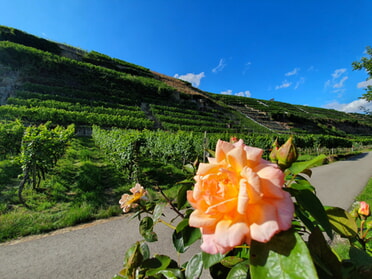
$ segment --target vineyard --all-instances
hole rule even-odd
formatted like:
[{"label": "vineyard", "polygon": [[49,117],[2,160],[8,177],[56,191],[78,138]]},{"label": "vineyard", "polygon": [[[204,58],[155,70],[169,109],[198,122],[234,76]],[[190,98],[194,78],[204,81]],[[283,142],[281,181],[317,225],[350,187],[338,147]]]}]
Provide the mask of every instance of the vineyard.
[{"label": "vineyard", "polygon": [[247,145],[263,148],[266,159],[275,139],[283,143],[291,134],[302,155],[315,155],[322,153],[333,155],[371,148],[372,142],[372,116],[249,98],[208,93],[192,87],[189,83],[154,72],[146,68],[92,51],[86,51],[66,45],[48,41],[12,28],[0,26],[0,242],[25,235],[44,232],[98,218],[105,218],[119,213],[117,202],[121,195],[138,181],[145,186],[156,196],[155,185],[173,197],[179,186],[178,182],[190,178],[190,173],[185,167],[207,160],[218,139],[229,141],[231,137],[242,138]]}]

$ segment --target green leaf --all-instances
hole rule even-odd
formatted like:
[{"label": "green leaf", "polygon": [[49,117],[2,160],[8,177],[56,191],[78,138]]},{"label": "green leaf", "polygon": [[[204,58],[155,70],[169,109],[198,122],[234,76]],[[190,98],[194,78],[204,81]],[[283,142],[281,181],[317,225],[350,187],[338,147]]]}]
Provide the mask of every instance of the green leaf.
[{"label": "green leaf", "polygon": [[222,259],[226,256],[224,255],[219,253],[217,254],[211,254],[203,252],[202,253],[202,257],[203,265],[204,269],[208,269],[209,268],[215,264],[219,263],[221,259]]},{"label": "green leaf", "polygon": [[343,237],[355,237],[358,233],[358,228],[354,218],[346,211],[344,209],[336,207],[326,208],[326,214],[328,215],[329,221],[331,224],[334,230]]},{"label": "green leaf", "polygon": [[313,218],[319,223],[326,232],[331,239],[333,238],[332,232],[332,228],[325,210],[322,204],[316,195],[312,192],[308,190],[302,190],[300,191],[295,191],[294,194],[299,205],[310,213]]},{"label": "green leaf", "polygon": [[187,218],[184,219],[177,225],[176,230],[177,233],[181,231],[187,227],[189,223],[189,219]]},{"label": "green leaf", "polygon": [[187,195],[186,193],[189,189],[190,191],[191,185],[189,184],[185,184],[181,186],[177,194],[177,207],[178,209],[182,209],[182,207],[186,204],[187,200]]},{"label": "green leaf", "polygon": [[142,264],[142,268],[148,269],[146,272],[146,276],[152,276],[156,275],[159,271],[165,270],[169,265],[171,262],[171,261],[170,257],[163,255],[155,255],[155,257],[147,260]]},{"label": "green leaf", "polygon": [[303,162],[299,162],[293,163],[291,167],[289,169],[292,173],[296,175],[300,173],[305,172],[306,174],[306,170],[317,164],[322,162],[326,159],[326,155],[322,154],[318,156],[309,161]]},{"label": "green leaf", "polygon": [[161,274],[167,279],[176,279],[178,278],[173,271],[169,270],[162,270],[160,271],[156,274]]},{"label": "green leaf", "polygon": [[156,222],[157,222],[158,219],[162,216],[163,212],[163,210],[166,205],[165,203],[157,203],[154,209],[153,216],[153,221]]},{"label": "green leaf", "polygon": [[190,227],[188,224],[188,219],[184,219],[184,220],[180,222],[176,229],[173,233],[172,238],[174,246],[179,253],[183,253],[195,242],[201,238],[201,233],[199,228]]},{"label": "green leaf", "polygon": [[140,233],[144,238],[145,240],[149,242],[153,242],[157,241],[157,236],[155,232],[153,232],[153,221],[151,217],[147,216],[141,220],[139,227],[139,231]]},{"label": "green leaf", "polygon": [[350,259],[355,265],[356,266],[360,268],[365,267],[367,266],[372,267],[372,257],[365,251],[352,246],[353,247],[350,247],[349,253]]},{"label": "green leaf", "polygon": [[183,166],[185,170],[189,173],[194,175],[195,173],[195,169],[194,165],[190,164],[187,164]]},{"label": "green leaf", "polygon": [[222,265],[226,267],[231,268],[241,262],[244,261],[242,258],[235,256],[227,256],[220,261]]},{"label": "green leaf", "polygon": [[252,279],[262,279],[266,278],[275,279],[283,279],[287,278],[296,279],[314,279],[318,278],[317,274],[308,249],[305,243],[299,235],[293,231],[289,230],[276,235],[267,243],[262,243],[252,240],[250,252],[250,273]]},{"label": "green leaf", "polygon": [[142,255],[144,260],[148,259],[150,256],[150,250],[148,246],[145,242],[142,242],[140,246],[140,251]]},{"label": "green leaf", "polygon": [[120,275],[127,276],[124,278],[135,278],[131,276],[135,273],[136,268],[141,265],[142,261],[143,261],[143,257],[140,251],[140,244],[141,243],[137,242],[129,248],[126,252],[124,258],[123,265],[124,269],[120,271]]},{"label": "green leaf", "polygon": [[311,185],[309,181],[301,179],[297,179],[296,178],[295,183],[290,184],[290,186],[288,187],[298,190],[309,190],[313,192],[315,189],[316,188],[312,185]]},{"label": "green leaf", "polygon": [[248,275],[249,269],[249,261],[245,261],[238,264],[231,269],[226,278],[227,279],[245,279],[249,278],[249,273]]},{"label": "green leaf", "polygon": [[317,226],[313,231],[309,237],[308,244],[309,250],[311,255],[314,260],[314,263],[321,269],[321,273],[325,273],[332,278],[342,278],[341,271],[342,267],[337,257],[332,251],[324,238],[323,234]]},{"label": "green leaf", "polygon": [[201,253],[198,253],[193,256],[188,263],[185,271],[186,279],[192,279],[199,278],[202,272],[203,268],[202,256]]}]

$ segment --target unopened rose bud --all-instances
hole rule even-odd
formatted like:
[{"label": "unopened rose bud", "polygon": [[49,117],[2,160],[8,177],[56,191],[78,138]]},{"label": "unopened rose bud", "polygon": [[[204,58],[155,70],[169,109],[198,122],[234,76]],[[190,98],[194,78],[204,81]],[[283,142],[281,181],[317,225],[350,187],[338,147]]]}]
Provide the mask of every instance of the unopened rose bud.
[{"label": "unopened rose bud", "polygon": [[233,135],[230,139],[230,143],[234,143],[238,142],[238,138],[234,136]]},{"label": "unopened rose bud", "polygon": [[280,147],[277,151],[276,153],[276,157],[278,161],[278,165],[282,168],[280,169],[285,169],[291,166],[293,162],[297,161],[298,155],[297,149],[293,143],[293,137],[291,136],[287,141],[287,142]]},{"label": "unopened rose bud", "polygon": [[358,213],[361,215],[366,216],[366,217],[370,215],[370,213],[369,204],[363,201],[360,202],[360,208],[359,206]]},{"label": "unopened rose bud", "polygon": [[277,163],[277,152],[279,148],[279,144],[277,139],[277,137],[272,145],[272,149],[269,155],[269,158],[271,162],[276,163]]}]

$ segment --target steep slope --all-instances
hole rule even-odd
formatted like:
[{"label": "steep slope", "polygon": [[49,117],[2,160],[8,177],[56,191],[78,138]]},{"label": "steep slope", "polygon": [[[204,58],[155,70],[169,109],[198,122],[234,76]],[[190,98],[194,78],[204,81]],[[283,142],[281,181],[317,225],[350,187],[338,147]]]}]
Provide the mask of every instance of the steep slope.
[{"label": "steep slope", "polygon": [[101,54],[93,51],[89,52],[66,45],[48,41],[12,28],[0,26],[0,119],[10,119],[19,118],[27,122],[44,122],[49,120],[61,124],[74,123],[81,127],[97,124],[101,126],[140,129],[155,129],[224,132],[233,132],[317,133],[339,135],[372,135],[372,123],[371,116],[356,114],[349,114],[328,110],[255,99],[209,93],[192,87],[190,83],[152,71],[146,68]]}]

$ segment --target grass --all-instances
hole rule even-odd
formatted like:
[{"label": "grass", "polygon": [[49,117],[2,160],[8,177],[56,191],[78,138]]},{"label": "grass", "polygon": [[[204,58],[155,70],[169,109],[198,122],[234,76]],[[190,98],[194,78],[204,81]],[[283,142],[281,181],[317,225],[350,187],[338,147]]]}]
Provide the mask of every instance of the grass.
[{"label": "grass", "polygon": [[[342,260],[349,260],[350,258],[350,246],[349,242],[345,239],[336,239],[332,245],[332,248]],[[372,177],[371,177],[368,182],[366,186],[363,190],[359,195],[355,197],[355,201],[364,201],[368,203],[368,204],[372,206]],[[371,238],[372,240],[372,231],[369,231],[367,238]],[[370,248],[368,249],[372,249],[372,246],[370,241],[366,246]],[[360,221],[361,220],[357,219],[357,224],[359,228],[360,225]],[[371,221],[371,217],[372,216],[368,217],[367,221]]]},{"label": "grass", "polygon": [[123,191],[127,191],[131,186],[112,165],[104,159],[98,148],[95,147],[91,139],[85,138],[75,138],[72,142],[65,155],[58,163],[56,167],[43,180],[39,189],[35,191],[28,185],[24,190],[23,195],[31,209],[24,208],[18,200],[17,191],[20,179],[18,177],[22,172],[17,158],[0,161],[0,175],[1,179],[0,186],[0,242],[2,242],[24,236],[42,233],[57,229],[74,225],[96,219],[105,218],[120,214],[120,209],[117,204]]},{"label": "grass", "polygon": [[372,177],[368,182],[365,188],[364,189],[356,198],[357,201],[363,201],[367,202],[371,207],[372,205]]},{"label": "grass", "polygon": [[[28,184],[22,195],[31,209],[25,208],[18,200],[17,191],[20,180],[21,168],[17,158],[0,161],[0,242],[2,242],[29,235],[44,233],[54,230],[98,219],[108,218],[122,213],[118,203],[122,193],[129,193],[129,189],[134,185],[135,181],[115,168],[112,162],[108,162],[102,153],[94,144],[92,138],[74,138],[65,155],[51,172],[47,174],[40,186],[35,192]],[[155,197],[162,198],[153,186],[159,186],[172,201],[176,198],[179,187],[176,182],[186,179],[185,172],[171,164],[148,161],[141,162],[141,171],[138,175],[139,182]]]},{"label": "grass", "polygon": [[[111,162],[106,161],[103,155],[90,138],[74,138],[65,155],[51,172],[47,174],[38,191],[32,190],[29,186],[25,188],[23,195],[27,202],[31,206],[31,210],[22,206],[18,200],[17,191],[20,179],[21,169],[19,161],[17,157],[0,161],[0,242],[6,241],[33,234],[39,234],[93,220],[119,215],[121,211],[118,205],[118,201],[123,193],[128,193],[135,182],[118,171]],[[173,165],[147,160],[142,160],[140,173],[138,173],[139,182],[156,198],[162,198],[154,186],[159,186],[170,200],[175,200],[180,186],[176,183],[189,177],[186,173]],[[309,155],[302,155],[299,160],[310,160]],[[371,195],[368,200],[363,195],[361,199],[372,202]],[[367,196],[372,190],[365,190]],[[372,187],[371,180],[368,187]]]}]

